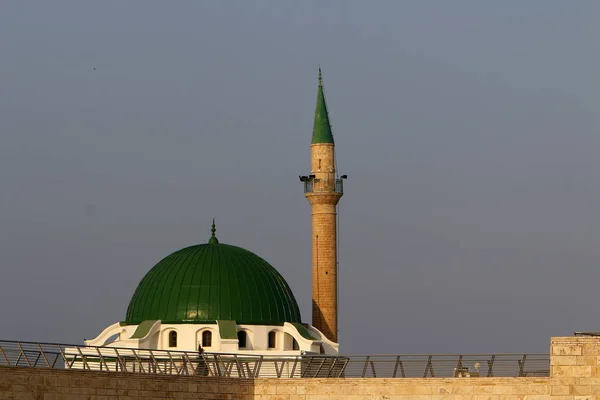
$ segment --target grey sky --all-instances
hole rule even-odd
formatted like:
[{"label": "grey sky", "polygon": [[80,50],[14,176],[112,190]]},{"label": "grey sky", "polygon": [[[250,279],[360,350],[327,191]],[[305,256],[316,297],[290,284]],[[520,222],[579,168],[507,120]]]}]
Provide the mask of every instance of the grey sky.
[{"label": "grey sky", "polygon": [[282,272],[294,290],[306,322],[310,322],[310,210],[297,177],[309,170],[309,148],[316,95],[317,65],[323,66],[325,89],[336,140],[339,172],[349,175],[341,205],[341,345],[344,353],[386,353],[547,351],[550,336],[600,328],[597,289],[600,282],[600,135],[600,45],[600,2],[592,0],[415,1],[38,1],[2,0],[0,14],[0,339],[76,342],[96,336],[107,324],[123,319],[131,295],[142,276],[163,257],[177,249],[208,240],[211,218],[216,217],[219,240],[255,251]]}]

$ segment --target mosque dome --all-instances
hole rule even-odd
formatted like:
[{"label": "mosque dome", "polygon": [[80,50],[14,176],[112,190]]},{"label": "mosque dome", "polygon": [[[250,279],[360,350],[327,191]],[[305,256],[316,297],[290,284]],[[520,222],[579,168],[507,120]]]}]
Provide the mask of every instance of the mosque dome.
[{"label": "mosque dome", "polygon": [[146,274],[139,284],[128,306],[125,324],[138,324],[146,320],[160,320],[164,323],[205,323],[220,320],[233,320],[240,324],[265,325],[279,325],[285,322],[300,323],[301,319],[299,308],[290,287],[280,273],[266,261],[248,250],[235,246],[219,243],[214,233],[215,229],[213,223],[212,236],[208,243],[186,247],[171,254],[163,259]]}]

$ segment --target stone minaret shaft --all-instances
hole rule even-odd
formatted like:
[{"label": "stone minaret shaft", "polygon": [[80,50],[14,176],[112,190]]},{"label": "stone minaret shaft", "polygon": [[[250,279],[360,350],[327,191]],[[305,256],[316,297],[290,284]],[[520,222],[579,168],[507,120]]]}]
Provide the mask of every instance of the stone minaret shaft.
[{"label": "stone minaret shaft", "polygon": [[319,81],[313,133],[311,148],[311,172],[309,176],[300,177],[305,186],[305,195],[312,207],[312,317],[312,325],[318,329],[329,339],[338,343],[338,294],[337,275],[338,271],[337,258],[337,216],[336,207],[343,193],[342,182],[336,175],[335,146],[327,111],[323,90],[321,71],[319,68]]}]

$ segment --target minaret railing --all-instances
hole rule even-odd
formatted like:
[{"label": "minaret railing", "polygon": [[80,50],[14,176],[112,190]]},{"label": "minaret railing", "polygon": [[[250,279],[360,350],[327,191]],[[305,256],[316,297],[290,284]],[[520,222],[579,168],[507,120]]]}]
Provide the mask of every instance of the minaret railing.
[{"label": "minaret railing", "polygon": [[336,178],[336,179],[329,181],[326,179],[312,178],[304,180],[304,193],[332,193],[343,194],[343,179]]}]

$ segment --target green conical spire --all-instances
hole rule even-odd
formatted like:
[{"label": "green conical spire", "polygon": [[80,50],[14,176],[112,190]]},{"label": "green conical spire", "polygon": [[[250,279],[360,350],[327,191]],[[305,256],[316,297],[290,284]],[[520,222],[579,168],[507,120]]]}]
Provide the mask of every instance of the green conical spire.
[{"label": "green conical spire", "polygon": [[215,244],[219,243],[218,240],[215,235],[216,230],[214,217],[211,229],[211,236],[208,242],[208,244]]},{"label": "green conical spire", "polygon": [[335,144],[332,134],[324,95],[321,68],[319,67],[317,102],[316,106],[314,123],[312,140],[312,144],[327,143]]}]

